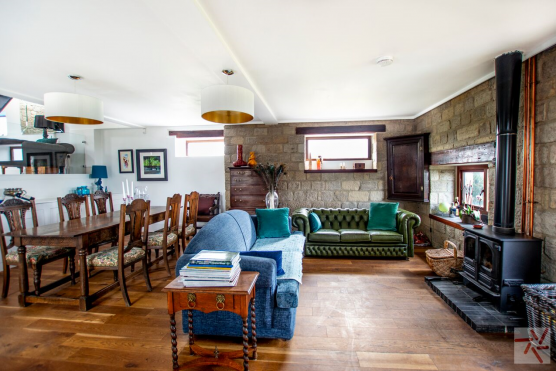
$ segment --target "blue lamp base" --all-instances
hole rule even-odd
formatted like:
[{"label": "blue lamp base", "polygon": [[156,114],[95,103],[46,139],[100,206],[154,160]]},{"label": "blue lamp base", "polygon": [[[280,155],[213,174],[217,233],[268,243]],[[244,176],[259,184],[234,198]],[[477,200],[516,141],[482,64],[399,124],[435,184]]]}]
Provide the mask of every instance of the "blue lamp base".
[{"label": "blue lamp base", "polygon": [[97,186],[97,190],[103,191],[102,180],[100,177],[94,184]]}]

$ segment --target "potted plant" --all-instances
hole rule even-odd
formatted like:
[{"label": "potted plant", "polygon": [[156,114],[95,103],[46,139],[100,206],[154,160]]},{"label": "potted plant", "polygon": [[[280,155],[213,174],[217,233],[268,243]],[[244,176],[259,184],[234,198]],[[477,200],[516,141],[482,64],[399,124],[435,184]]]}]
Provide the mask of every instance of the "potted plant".
[{"label": "potted plant", "polygon": [[278,195],[276,191],[279,182],[282,176],[286,174],[286,165],[284,164],[277,165],[273,164],[268,164],[264,165],[258,164],[254,167],[254,171],[262,178],[265,183],[267,187],[268,192],[266,196],[266,207],[269,209],[273,209],[278,207]]},{"label": "potted plant", "polygon": [[477,214],[472,208],[470,205],[466,205],[461,209],[460,216],[463,224],[480,224],[480,222],[477,216]]}]

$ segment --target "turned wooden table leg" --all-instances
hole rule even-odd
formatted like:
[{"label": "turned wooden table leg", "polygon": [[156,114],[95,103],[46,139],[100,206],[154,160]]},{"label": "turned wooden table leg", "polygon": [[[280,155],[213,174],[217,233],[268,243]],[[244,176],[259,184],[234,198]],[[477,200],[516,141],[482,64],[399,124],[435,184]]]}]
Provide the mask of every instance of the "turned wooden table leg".
[{"label": "turned wooden table leg", "polygon": [[255,298],[253,298],[251,302],[251,319],[252,329],[253,355],[252,359],[255,360],[257,359],[257,343],[256,324],[255,303]]},{"label": "turned wooden table leg", "polygon": [[249,369],[249,349],[248,336],[248,332],[247,317],[246,317],[244,318],[243,319],[243,357],[244,361],[243,363],[244,367],[244,371],[248,371]]},{"label": "turned wooden table leg", "polygon": [[193,310],[188,310],[188,325],[189,333],[188,331],[189,336],[190,354],[193,355],[194,353],[190,346],[194,344],[193,325]]},{"label": "turned wooden table leg", "polygon": [[176,327],[175,314],[170,314],[170,325],[171,337],[172,351],[173,365],[173,369],[179,369],[178,361],[177,340]]}]

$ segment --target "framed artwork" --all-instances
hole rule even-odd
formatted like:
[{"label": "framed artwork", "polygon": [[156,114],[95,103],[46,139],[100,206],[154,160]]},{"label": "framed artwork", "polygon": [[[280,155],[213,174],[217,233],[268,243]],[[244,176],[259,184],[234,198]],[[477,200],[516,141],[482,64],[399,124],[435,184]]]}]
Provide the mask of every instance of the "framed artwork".
[{"label": "framed artwork", "polygon": [[136,157],[138,169],[137,174],[137,181],[168,181],[167,162],[167,149],[145,149],[143,150],[136,150]]},{"label": "framed artwork", "polygon": [[119,173],[134,173],[134,167],[133,150],[131,149],[127,149],[125,150],[119,150],[118,152],[119,164]]},{"label": "framed artwork", "polygon": [[27,165],[35,168],[40,167],[52,167],[52,154],[53,153],[50,152],[46,153],[27,153]]}]

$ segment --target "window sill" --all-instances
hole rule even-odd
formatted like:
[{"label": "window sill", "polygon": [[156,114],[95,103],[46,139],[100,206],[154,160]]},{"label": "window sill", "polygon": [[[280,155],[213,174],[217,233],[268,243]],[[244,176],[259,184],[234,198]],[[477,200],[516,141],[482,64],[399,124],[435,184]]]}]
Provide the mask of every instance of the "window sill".
[{"label": "window sill", "polygon": [[314,170],[310,170],[306,169],[305,168],[304,173],[376,173],[378,169],[332,169]]},{"label": "window sill", "polygon": [[453,218],[440,216],[439,215],[429,214],[429,218],[436,221],[457,229],[460,230],[464,230],[464,226],[465,227],[473,226],[470,224],[463,224],[461,218],[457,217],[451,217]]}]

